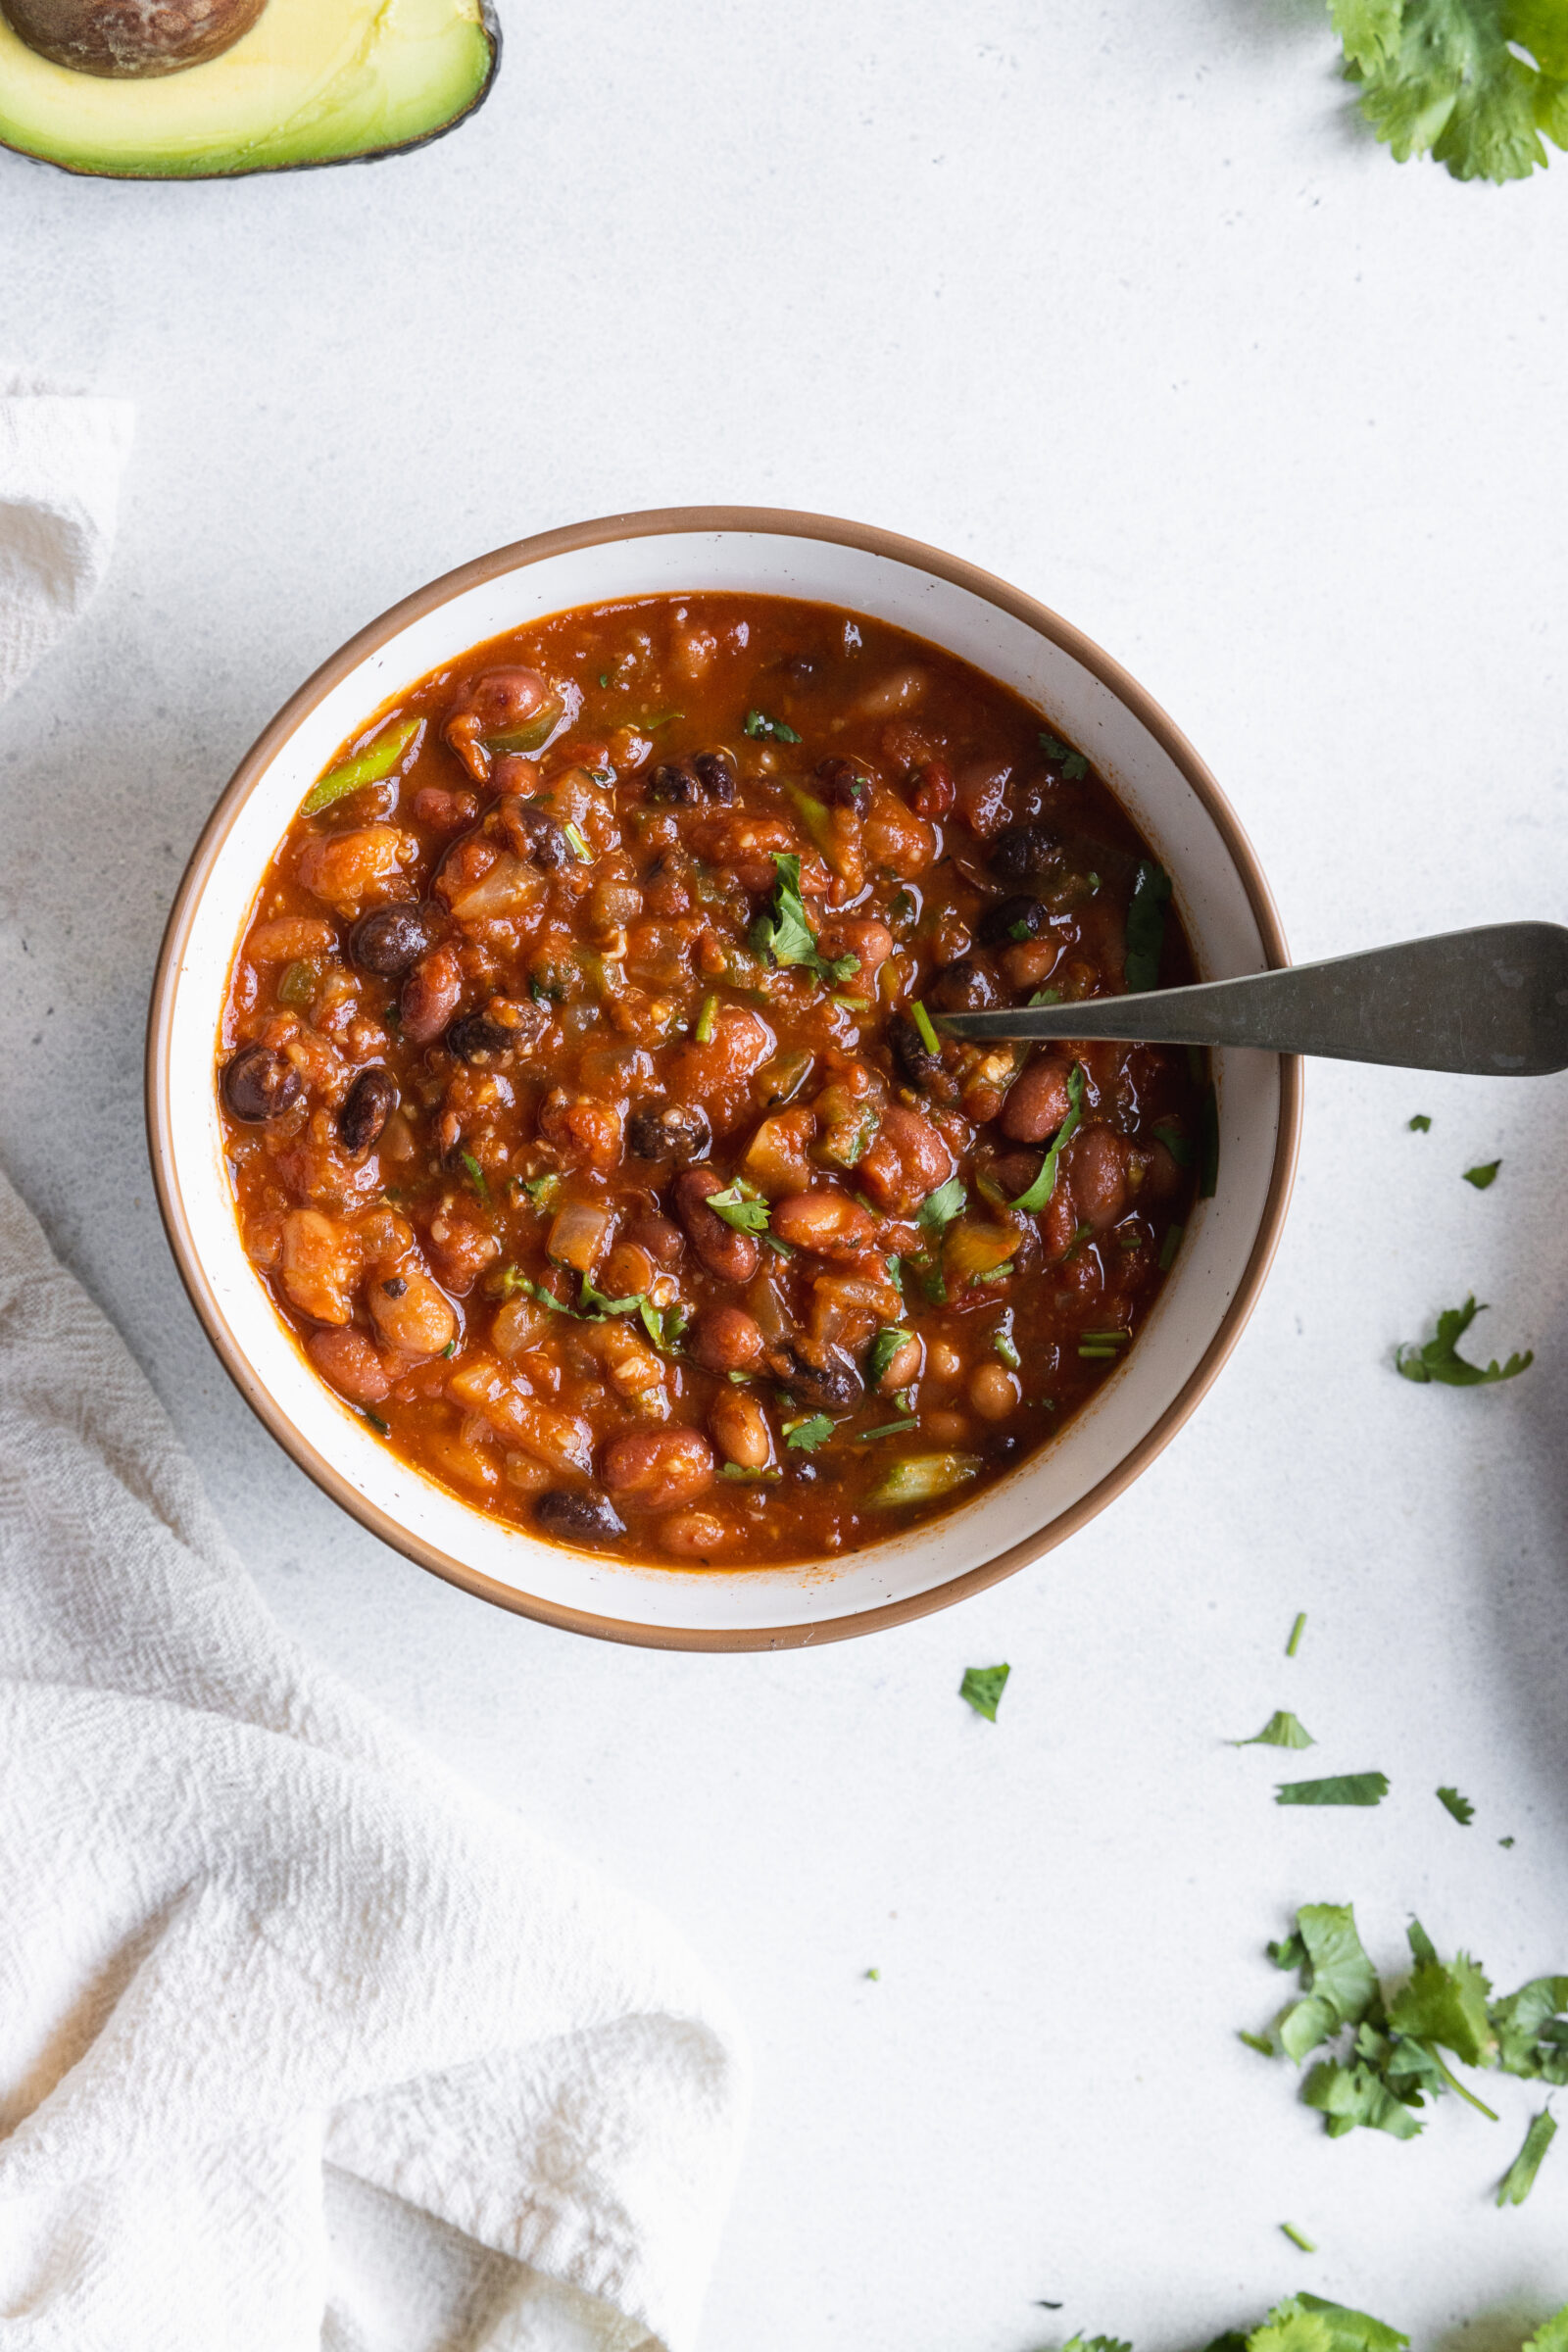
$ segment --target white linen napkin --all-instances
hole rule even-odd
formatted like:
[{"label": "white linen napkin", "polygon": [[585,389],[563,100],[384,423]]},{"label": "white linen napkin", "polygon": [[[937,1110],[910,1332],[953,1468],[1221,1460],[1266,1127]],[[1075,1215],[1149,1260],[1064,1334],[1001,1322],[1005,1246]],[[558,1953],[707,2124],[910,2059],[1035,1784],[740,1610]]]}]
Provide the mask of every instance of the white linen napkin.
[{"label": "white linen napkin", "polygon": [[[690,2344],[736,2156],[746,2084],[742,2044],[722,1999],[662,1920],[595,1881],[449,1774],[286,1639],[260,1602],[148,1384],[0,1175],[0,2352],[652,2352]],[[0,699],[85,603],[106,560],[129,417],[114,404],[0,398]]]},{"label": "white linen napkin", "polygon": [[69,394],[0,374],[0,702],[4,701],[90,602],[107,565],[114,536],[121,477],[131,439],[134,410],[125,402]]}]

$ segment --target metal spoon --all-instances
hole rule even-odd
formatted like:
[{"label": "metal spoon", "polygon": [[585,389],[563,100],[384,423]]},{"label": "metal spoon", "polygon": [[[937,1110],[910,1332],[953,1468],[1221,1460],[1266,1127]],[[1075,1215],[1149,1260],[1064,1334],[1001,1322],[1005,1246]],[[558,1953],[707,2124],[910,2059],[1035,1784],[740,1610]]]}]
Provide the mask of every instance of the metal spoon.
[{"label": "metal spoon", "polygon": [[1568,1068],[1568,928],[1527,920],[1457,931],[1315,963],[1200,985],[1059,1004],[936,1015],[940,1028],[960,1040],[1096,1039],[1254,1049],[1417,1068],[1490,1075],[1537,1075]]}]

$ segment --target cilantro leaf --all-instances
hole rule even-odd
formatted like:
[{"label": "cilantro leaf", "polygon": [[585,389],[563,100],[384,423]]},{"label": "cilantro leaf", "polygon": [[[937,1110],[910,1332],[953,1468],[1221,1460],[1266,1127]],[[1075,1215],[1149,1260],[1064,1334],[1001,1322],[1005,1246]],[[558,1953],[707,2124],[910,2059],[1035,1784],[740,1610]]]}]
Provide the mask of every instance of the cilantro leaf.
[{"label": "cilantro leaf", "polygon": [[744,732],[750,738],[775,741],[792,745],[800,744],[802,737],[782,721],[773,718],[755,708],[748,711],[744,724]]},{"label": "cilantro leaf", "polygon": [[1390,2092],[1373,2067],[1359,2059],[1348,2064],[1337,2061],[1321,2062],[1309,2076],[1301,2093],[1303,2102],[1324,2115],[1328,2135],[1338,2137],[1358,2127],[1381,2130],[1399,2139],[1408,2139],[1418,2135],[1424,2127],[1407,2106]]},{"label": "cilantro leaf", "polygon": [[727,1188],[707,1197],[706,1205],[735,1230],[751,1234],[761,1234],[767,1230],[770,1211],[770,1203],[758,1190],[743,1179],[738,1179]]},{"label": "cilantro leaf", "polygon": [[1388,1794],[1389,1781],[1380,1770],[1278,1785],[1275,1801],[1281,1805],[1340,1805],[1369,1807],[1378,1804]]},{"label": "cilantro leaf", "polygon": [[1463,1180],[1479,1191],[1485,1191],[1494,1183],[1502,1163],[1500,1158],[1490,1163],[1479,1164],[1463,1172]]},{"label": "cilantro leaf", "polygon": [[825,1414],[816,1414],[796,1422],[783,1424],[787,1447],[808,1453],[817,1449],[833,1434],[834,1422]]},{"label": "cilantro leaf", "polygon": [[1522,2352],[1568,2352],[1568,2306],[1565,2307],[1546,2321],[1522,2348]]},{"label": "cilantro leaf", "polygon": [[1522,2204],[1530,2193],[1541,2164],[1556,2133],[1557,2124],[1546,2108],[1532,2120],[1520,2150],[1498,2186],[1495,2202],[1497,2206]]},{"label": "cilantro leaf", "polygon": [[488,1206],[490,1198],[488,1186],[484,1170],[477,1158],[471,1152],[463,1152],[459,1156],[466,1173],[481,1203]]},{"label": "cilantro leaf", "polygon": [[1125,980],[1129,993],[1140,993],[1156,989],[1166,922],[1166,909],[1173,891],[1170,876],[1156,861],[1145,859],[1137,868],[1126,926]]},{"label": "cilantro leaf", "polygon": [[997,1712],[1011,1668],[1004,1663],[995,1666],[965,1669],[959,1689],[959,1695],[979,1714],[995,1724]]},{"label": "cilantro leaf", "polygon": [[1461,1951],[1452,1962],[1419,1959],[1409,1982],[1388,2004],[1389,2025],[1394,2031],[1452,2050],[1466,2065],[1479,2066],[1491,2063],[1494,2050],[1494,2038],[1487,2008],[1488,1981],[1477,1964]]},{"label": "cilantro leaf", "polygon": [[961,1214],[968,1198],[966,1189],[959,1177],[954,1176],[927,1197],[919,1208],[916,1223],[926,1230],[940,1231]]},{"label": "cilantro leaf", "polygon": [[1490,2006],[1489,2018],[1496,2039],[1499,2068],[1518,2078],[1544,2080],[1560,2086],[1568,2083],[1568,1975],[1537,1979]]},{"label": "cilantro leaf", "polygon": [[906,1329],[900,1327],[883,1327],[876,1335],[872,1343],[867,1363],[867,1381],[869,1386],[878,1386],[894,1356],[911,1336]]},{"label": "cilantro leaf", "polygon": [[1568,42],[1552,0],[1331,0],[1331,16],[1346,52],[1348,75],[1361,83],[1360,110],[1398,161],[1428,152],[1457,178],[1521,179],[1547,163],[1540,132],[1561,146],[1568,142],[1568,110],[1563,106],[1562,77],[1568,74]]},{"label": "cilantro leaf", "polygon": [[656,1307],[650,1298],[644,1297],[639,1300],[638,1313],[650,1340],[662,1351],[672,1353],[678,1349],[688,1319],[685,1307],[678,1301],[662,1309]]},{"label": "cilantro leaf", "polygon": [[1059,764],[1064,778],[1070,781],[1080,780],[1089,773],[1089,762],[1086,757],[1048,732],[1039,733],[1039,746],[1047,758]]},{"label": "cilantro leaf", "polygon": [[1355,2023],[1364,2017],[1377,1998],[1377,1976],[1359,1936],[1352,1905],[1309,1904],[1298,1908],[1298,1933],[1306,1954],[1308,1991],[1330,2001],[1344,2023]]},{"label": "cilantro leaf", "polygon": [[749,937],[752,948],[780,967],[807,967],[831,986],[839,986],[860,968],[860,958],[852,953],[833,959],[820,956],[801,893],[801,861],[799,854],[773,853],[777,876],[771,901],[752,925]]},{"label": "cilantro leaf", "polygon": [[1059,1153],[1070,1140],[1081,1122],[1084,1086],[1084,1075],[1081,1066],[1075,1063],[1068,1077],[1068,1111],[1050,1147],[1034,1181],[1010,1205],[1014,1211],[1034,1216],[1044,1211],[1054,1195]]},{"label": "cilantro leaf", "polygon": [[1432,1120],[1428,1114],[1413,1114],[1406,1124],[1409,1132],[1426,1132],[1431,1130]]},{"label": "cilantro leaf", "polygon": [[1260,1733],[1250,1739],[1232,1740],[1226,1743],[1240,1747],[1251,1744],[1262,1744],[1291,1749],[1301,1749],[1316,1743],[1294,1713],[1287,1710],[1276,1710]]},{"label": "cilantro leaf", "polygon": [[1533,1350],[1511,1354],[1501,1367],[1494,1358],[1484,1368],[1458,1355],[1457,1343],[1485,1306],[1479,1306],[1472,1293],[1463,1307],[1440,1311],[1436,1338],[1422,1345],[1410,1344],[1396,1349],[1396,1367],[1403,1377],[1417,1384],[1437,1383],[1458,1387],[1486,1385],[1517,1377],[1534,1362]]},{"label": "cilantro leaf", "polygon": [[[1298,2314],[1322,2322],[1328,2332],[1329,2352],[1407,2352],[1409,2337],[1367,2315],[1303,2292],[1270,2315],[1270,2325],[1278,2321],[1284,2313]],[[1250,2338],[1250,2352],[1283,2352],[1281,2347],[1267,2343],[1260,2333]]]},{"label": "cilantro leaf", "polygon": [[1463,1826],[1468,1826],[1474,1821],[1475,1805],[1451,1787],[1440,1787],[1436,1792],[1439,1799],[1456,1822]]}]

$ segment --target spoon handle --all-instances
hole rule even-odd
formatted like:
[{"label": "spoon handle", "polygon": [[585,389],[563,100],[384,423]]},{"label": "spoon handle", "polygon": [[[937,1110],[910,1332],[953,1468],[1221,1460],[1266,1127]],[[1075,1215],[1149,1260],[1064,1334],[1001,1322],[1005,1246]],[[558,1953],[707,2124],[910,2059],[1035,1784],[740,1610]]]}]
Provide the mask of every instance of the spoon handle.
[{"label": "spoon handle", "polygon": [[1537,1075],[1568,1068],[1568,929],[1543,921],[1522,921],[1452,932],[1315,963],[1164,991],[1034,1007],[938,1015],[940,1027],[958,1039],[1097,1039],[1256,1049],[1407,1067],[1490,1075]]}]

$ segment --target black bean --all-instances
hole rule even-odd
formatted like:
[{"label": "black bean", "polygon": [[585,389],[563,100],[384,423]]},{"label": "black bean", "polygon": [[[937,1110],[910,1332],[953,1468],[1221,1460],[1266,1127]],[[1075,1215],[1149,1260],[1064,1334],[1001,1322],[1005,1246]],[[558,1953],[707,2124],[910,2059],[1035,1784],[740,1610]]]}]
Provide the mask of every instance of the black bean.
[{"label": "black bean", "polygon": [[407,1294],[408,1286],[406,1278],[395,1275],[383,1280],[380,1286],[383,1295],[394,1299],[400,1298]]},{"label": "black bean", "polygon": [[765,1359],[770,1375],[797,1399],[816,1409],[833,1413],[854,1410],[863,1396],[864,1384],[852,1359],[838,1348],[813,1348],[810,1354],[792,1342],[770,1351]]},{"label": "black bean", "polygon": [[722,805],[733,805],[736,792],[736,775],[734,760],[726,751],[702,752],[694,757],[692,765],[710,800]]},{"label": "black bean", "polygon": [[705,796],[702,782],[693,770],[683,765],[665,763],[656,769],[649,787],[649,796],[652,801],[680,806],[692,806],[701,802]]},{"label": "black bean", "polygon": [[914,1022],[906,1016],[898,1015],[888,1024],[887,1039],[898,1075],[909,1087],[929,1091],[942,1074],[942,1063],[939,1055],[929,1050]]},{"label": "black bean", "polygon": [[526,853],[530,861],[547,871],[556,871],[575,861],[575,855],[564,826],[545,810],[523,807],[515,819],[516,830],[526,844]]},{"label": "black bean", "polygon": [[1049,927],[1050,913],[1041,901],[1025,895],[1011,895],[987,910],[978,927],[977,938],[986,946],[1004,947],[1039,937]]},{"label": "black bean", "polygon": [[828,758],[819,762],[814,774],[820,797],[830,805],[845,807],[864,812],[870,805],[870,786],[864,772],[843,758]]},{"label": "black bean", "polygon": [[335,1114],[338,1136],[345,1150],[353,1156],[363,1155],[378,1139],[399,1100],[398,1091],[388,1072],[377,1064],[360,1071]]},{"label": "black bean", "polygon": [[226,1064],[222,1078],[222,1094],[232,1115],[247,1123],[261,1124],[288,1109],[301,1093],[300,1073],[281,1055],[259,1044],[239,1050]]},{"label": "black bean", "polygon": [[712,1133],[706,1113],[696,1104],[645,1105],[632,1114],[628,1121],[626,1133],[628,1148],[635,1157],[653,1161],[670,1159],[683,1166],[700,1157],[710,1147]]},{"label": "black bean", "polygon": [[458,1017],[448,1028],[444,1041],[447,1048],[457,1058],[466,1063],[480,1063],[505,1052],[517,1041],[514,1033],[482,1012],[473,1012]]},{"label": "black bean", "polygon": [[551,1490],[540,1494],[534,1502],[534,1518],[545,1534],[562,1541],[593,1544],[612,1541],[625,1533],[625,1525],[604,1493],[596,1489],[581,1491]]},{"label": "black bean", "polygon": [[924,1001],[932,1011],[953,1012],[985,1008],[997,1004],[1000,994],[994,974],[980,958],[965,956],[940,970],[926,988]]},{"label": "black bean", "polygon": [[1005,882],[1023,881],[1048,869],[1058,859],[1062,846],[1058,835],[1042,823],[1014,824],[996,836],[991,843],[988,860],[991,872],[1000,880]]},{"label": "black bean", "polygon": [[426,908],[401,905],[378,908],[363,916],[350,935],[350,953],[360,967],[385,979],[403,975],[429,947],[433,933],[433,920]]},{"label": "black bean", "polygon": [[1001,1467],[1017,1458],[1022,1450],[1022,1441],[1016,1433],[1005,1432],[990,1436],[984,1443],[983,1451],[986,1458]]}]

